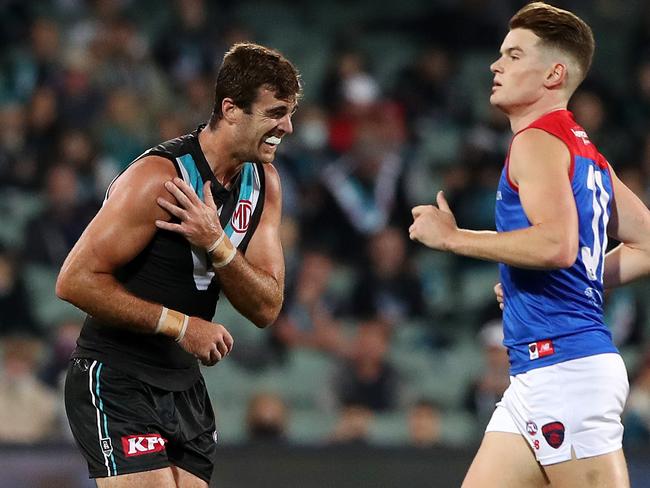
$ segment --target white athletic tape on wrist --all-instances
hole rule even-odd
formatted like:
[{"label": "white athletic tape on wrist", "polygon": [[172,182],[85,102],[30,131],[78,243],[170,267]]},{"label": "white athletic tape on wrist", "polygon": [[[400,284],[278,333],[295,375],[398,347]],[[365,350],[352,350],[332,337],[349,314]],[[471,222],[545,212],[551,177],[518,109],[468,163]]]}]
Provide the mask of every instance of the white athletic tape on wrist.
[{"label": "white athletic tape on wrist", "polygon": [[156,334],[163,334],[174,338],[176,342],[182,340],[185,334],[189,320],[189,316],[163,306],[161,314],[154,332]]},{"label": "white athletic tape on wrist", "polygon": [[168,308],[163,306],[162,311],[155,329],[154,330],[154,334],[156,334],[160,333],[167,318],[168,313],[169,309]]},{"label": "white athletic tape on wrist", "polygon": [[207,253],[209,254],[213,252],[223,241],[225,237],[225,232],[222,232],[222,233],[216,241],[211,245],[207,248]]},{"label": "white athletic tape on wrist", "polygon": [[188,315],[184,315],[184,319],[181,331],[175,340],[176,342],[180,342],[183,339],[187,329],[189,321],[189,317]]},{"label": "white athletic tape on wrist", "polygon": [[213,269],[217,269],[222,268],[228,265],[234,258],[237,253],[237,249],[233,247],[229,255],[221,261],[219,262],[214,262],[213,260],[212,265]]}]

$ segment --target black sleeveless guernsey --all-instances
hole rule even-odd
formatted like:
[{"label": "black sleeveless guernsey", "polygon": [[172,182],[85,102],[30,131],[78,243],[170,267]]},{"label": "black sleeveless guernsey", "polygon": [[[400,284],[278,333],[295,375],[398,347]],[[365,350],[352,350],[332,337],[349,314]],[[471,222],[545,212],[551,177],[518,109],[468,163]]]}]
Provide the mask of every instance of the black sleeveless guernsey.
[{"label": "black sleeveless guernsey", "polygon": [[[158,230],[149,244],[138,256],[118,270],[115,276],[131,293],[146,300],[158,303],[175,310],[210,321],[215,313],[220,287],[205,250],[190,245],[184,237],[169,231]],[[158,388],[174,391],[187,389],[198,380],[200,373],[197,359],[182,349],[173,339],[166,336],[141,333],[103,323],[88,314],[72,357],[96,359]],[[200,148],[198,135],[204,126],[200,126],[197,130],[187,135],[168,141],[148,150],[134,161],[150,155],[160,156],[173,162],[179,176],[203,199],[203,182],[210,181],[215,202],[219,210],[221,225],[232,242],[240,251],[244,252],[259,222],[263,208],[265,184],[264,169],[261,163],[245,163],[230,189],[226,189],[216,180]]]}]

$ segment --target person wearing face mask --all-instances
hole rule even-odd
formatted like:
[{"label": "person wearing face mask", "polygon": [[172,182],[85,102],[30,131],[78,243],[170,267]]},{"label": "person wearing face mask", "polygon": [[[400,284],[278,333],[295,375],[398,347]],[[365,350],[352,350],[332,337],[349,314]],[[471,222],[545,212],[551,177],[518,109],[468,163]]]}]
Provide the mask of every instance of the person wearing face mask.
[{"label": "person wearing face mask", "polygon": [[217,75],[214,108],[209,121],[191,133],[153,147],[136,159],[108,188],[104,204],[65,260],[57,280],[56,295],[88,313],[67,372],[65,391],[67,416],[74,436],[99,487],[155,486],[162,487],[208,487],[216,453],[214,416],[198,363],[210,366],[225,358],[233,347],[233,338],[222,324],[212,322],[220,290],[243,316],[262,329],[275,321],[282,305],[284,285],[284,261],[279,235],[281,196],[279,176],[272,163],[279,143],[293,131],[292,116],[302,90],[297,69],[277,51],[251,43],[235,44],[225,55]]}]

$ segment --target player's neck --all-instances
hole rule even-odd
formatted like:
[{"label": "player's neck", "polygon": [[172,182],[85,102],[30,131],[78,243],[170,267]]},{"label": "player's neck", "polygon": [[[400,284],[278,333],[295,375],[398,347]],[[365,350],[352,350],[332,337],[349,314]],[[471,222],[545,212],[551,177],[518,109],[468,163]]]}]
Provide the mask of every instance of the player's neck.
[{"label": "player's neck", "polygon": [[225,187],[241,169],[243,162],[231,153],[230,146],[219,131],[213,130],[207,127],[199,133],[199,144],[209,166],[218,181]]},{"label": "player's neck", "polygon": [[508,118],[510,122],[512,132],[515,134],[522,130],[539,118],[548,113],[559,110],[565,110],[567,107],[567,101],[555,101],[551,103],[538,103],[521,107],[508,114]]}]

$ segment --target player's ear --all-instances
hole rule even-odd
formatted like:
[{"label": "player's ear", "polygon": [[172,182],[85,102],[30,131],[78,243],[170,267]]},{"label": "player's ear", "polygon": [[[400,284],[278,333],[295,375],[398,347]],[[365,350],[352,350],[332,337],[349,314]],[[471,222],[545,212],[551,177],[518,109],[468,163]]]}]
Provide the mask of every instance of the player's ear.
[{"label": "player's ear", "polygon": [[545,78],[544,83],[545,87],[551,89],[555,89],[561,87],[566,81],[568,73],[567,72],[567,65],[563,63],[554,63],[552,67],[548,71]]},{"label": "player's ear", "polygon": [[241,111],[241,109],[234,103],[233,99],[227,97],[222,100],[221,110],[222,109],[223,118],[226,122],[231,124],[236,122]]}]

